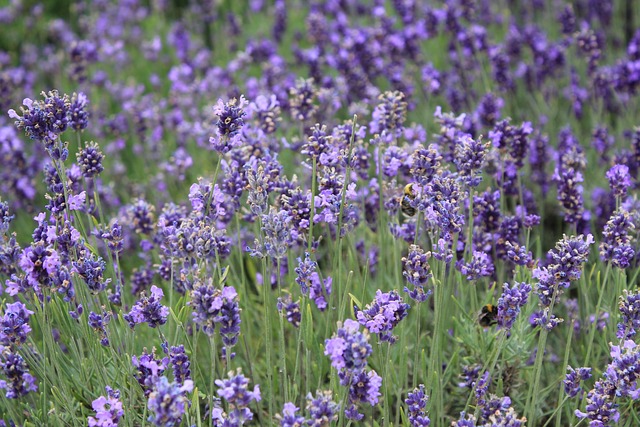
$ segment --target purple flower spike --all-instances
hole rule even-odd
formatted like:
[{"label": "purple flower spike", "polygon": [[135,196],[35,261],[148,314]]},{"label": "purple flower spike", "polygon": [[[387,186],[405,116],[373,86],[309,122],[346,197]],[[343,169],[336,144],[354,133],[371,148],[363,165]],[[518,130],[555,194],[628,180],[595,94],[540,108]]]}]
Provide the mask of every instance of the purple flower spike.
[{"label": "purple flower spike", "polygon": [[528,297],[532,289],[532,287],[526,283],[514,283],[513,287],[510,288],[506,282],[503,286],[503,293],[498,302],[498,314],[497,319],[499,327],[510,330],[515,322],[516,318],[522,307],[526,305],[528,301]]},{"label": "purple flower spike", "polygon": [[423,384],[419,384],[419,388],[415,388],[413,392],[409,392],[405,401],[408,411],[409,422],[412,427],[426,427],[430,426],[430,420],[425,411],[428,400],[428,397],[425,393],[425,388]]},{"label": "purple flower spike", "polygon": [[395,290],[383,294],[381,290],[377,290],[375,300],[363,310],[357,310],[356,316],[359,323],[366,327],[370,333],[377,333],[381,341],[388,341],[393,344],[396,339],[391,333],[394,327],[403,319],[408,315],[409,305],[405,303]]},{"label": "purple flower spike", "polygon": [[184,414],[189,404],[186,393],[193,391],[193,382],[187,379],[183,385],[176,383],[170,383],[166,377],[159,377],[158,381],[154,384],[154,388],[148,397],[148,408],[151,413],[148,420],[158,427],[171,427],[178,426],[181,422]]},{"label": "purple flower spike", "polygon": [[19,301],[11,304],[6,304],[6,308],[3,316],[0,320],[0,344],[8,346],[15,344],[20,344],[25,342],[31,329],[28,323],[29,318],[34,312],[27,309],[23,303]]},{"label": "purple flower spike", "polygon": [[169,308],[161,304],[160,301],[164,295],[163,291],[155,285],[151,287],[150,297],[143,296],[140,300],[138,300],[129,313],[124,315],[124,319],[128,322],[130,327],[133,329],[136,324],[144,323],[148,323],[149,327],[155,328],[166,323],[169,312]]},{"label": "purple flower spike", "polygon": [[431,252],[424,252],[418,245],[411,245],[407,256],[401,259],[404,268],[403,275],[413,287],[413,291],[406,287],[403,292],[407,292],[411,298],[418,302],[423,302],[427,299],[431,292],[430,290],[426,291],[424,288],[432,276],[431,270],[428,261],[431,257]]},{"label": "purple flower spike", "polygon": [[117,427],[124,414],[123,405],[119,399],[120,397],[120,390],[114,390],[110,387],[106,385],[107,396],[109,397],[101,396],[92,402],[92,407],[96,414],[95,418],[90,416],[88,419],[88,423],[89,427]]},{"label": "purple flower spike", "polygon": [[581,382],[591,378],[591,373],[592,369],[587,367],[578,368],[577,370],[573,369],[571,366],[567,366],[567,370],[569,371],[566,375],[564,381],[563,379],[565,393],[570,397],[574,397],[581,393],[583,389],[579,386]]},{"label": "purple flower spike", "polygon": [[325,339],[325,355],[330,356],[332,366],[338,370],[342,370],[352,372],[361,372],[367,365],[367,358],[372,354],[372,349],[368,342],[368,332],[359,332],[359,323],[350,319],[344,321],[344,326],[338,329],[337,333],[330,339]]}]

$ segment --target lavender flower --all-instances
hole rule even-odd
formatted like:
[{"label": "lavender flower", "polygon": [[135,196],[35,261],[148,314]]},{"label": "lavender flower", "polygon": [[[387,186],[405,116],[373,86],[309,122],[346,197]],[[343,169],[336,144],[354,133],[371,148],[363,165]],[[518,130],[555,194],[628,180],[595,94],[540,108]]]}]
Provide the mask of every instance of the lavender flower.
[{"label": "lavender flower", "polygon": [[89,427],[117,427],[124,414],[123,406],[120,400],[120,390],[114,390],[110,387],[106,386],[107,397],[101,396],[92,402],[92,409],[96,412],[95,417],[88,417],[88,423]]},{"label": "lavender flower", "polygon": [[28,323],[30,315],[35,313],[32,311],[28,310],[22,302],[19,301],[11,304],[7,303],[3,316],[0,320],[0,344],[8,346],[16,344],[21,344],[25,342],[31,329]]},{"label": "lavender flower", "polygon": [[411,298],[418,302],[424,302],[428,297],[431,291],[430,290],[425,292],[424,287],[432,276],[428,261],[431,256],[431,252],[424,252],[418,245],[410,245],[407,257],[402,257],[403,269],[403,275],[413,287],[413,291],[405,286],[403,291],[408,293]]},{"label": "lavender flower", "polygon": [[9,228],[9,224],[15,216],[9,214],[9,203],[0,201],[0,238],[6,234]]},{"label": "lavender flower", "polygon": [[481,139],[475,140],[467,133],[458,137],[455,143],[454,162],[463,182],[470,187],[474,187],[478,186],[482,179],[481,173],[480,173],[485,161],[486,153],[491,144],[490,142],[482,143]]},{"label": "lavender flower", "polygon": [[285,403],[281,414],[276,415],[276,417],[280,422],[280,427],[298,427],[302,426],[306,423],[306,419],[303,416],[297,415],[299,409],[291,402]]},{"label": "lavender flower", "polygon": [[293,302],[290,294],[287,294],[285,298],[279,297],[277,301],[277,308],[280,313],[284,312],[285,317],[290,324],[297,328],[300,326],[301,318],[301,314],[299,301]]},{"label": "lavender flower", "polygon": [[585,237],[583,235],[571,237],[564,236],[556,245],[556,247],[548,252],[548,257],[550,261],[549,265],[534,269],[533,273],[533,277],[537,279],[536,291],[543,306],[548,307],[551,303],[552,298],[562,293],[562,288],[568,288],[571,282],[580,278],[581,274],[581,267],[588,259],[590,245],[594,242],[593,236],[590,234]]},{"label": "lavender flower", "polygon": [[310,276],[310,281],[309,296],[311,300],[313,300],[316,306],[320,311],[324,311],[328,306],[327,300],[331,294],[332,290],[332,277],[326,277],[323,281],[317,272],[313,272]]},{"label": "lavender flower", "polygon": [[43,101],[35,101],[28,98],[24,98],[21,117],[11,108],[8,113],[10,117],[16,120],[15,124],[18,129],[23,129],[29,138],[42,142],[48,150],[52,149],[57,136],[66,130],[69,120],[69,113],[70,101],[68,95],[59,96],[58,92],[54,90],[47,93],[42,92]]},{"label": "lavender flower", "polygon": [[139,358],[136,356],[132,356],[132,363],[136,370],[135,377],[139,384],[142,388],[145,396],[149,396],[155,383],[157,383],[159,377],[163,374],[169,363],[169,358],[160,359],[156,359],[155,352],[155,347],[150,354],[145,348]]},{"label": "lavender flower", "polygon": [[611,190],[616,198],[623,199],[627,194],[627,190],[632,184],[628,166],[619,164],[615,164],[606,174],[606,177],[609,183]]},{"label": "lavender flower", "polygon": [[7,380],[0,380],[0,389],[6,389],[6,398],[11,399],[17,399],[27,394],[32,391],[37,391],[36,378],[31,375],[28,371],[28,365],[19,354],[10,352],[6,347],[0,356],[0,368],[6,379]]},{"label": "lavender flower", "polygon": [[565,393],[570,397],[574,397],[581,393],[582,389],[580,386],[581,381],[584,381],[591,378],[591,368],[586,367],[578,368],[577,371],[570,366],[567,366],[567,370],[569,371],[566,375],[564,381],[563,379]]},{"label": "lavender flower", "polygon": [[372,134],[379,134],[386,131],[392,134],[403,129],[403,125],[406,119],[407,109],[407,104],[405,101],[405,95],[401,92],[397,91],[393,92],[387,91],[378,96],[379,102],[372,114],[372,120],[369,127]]},{"label": "lavender flower", "polygon": [[193,390],[193,382],[187,379],[183,385],[176,383],[170,383],[166,377],[159,377],[154,386],[153,391],[149,394],[147,406],[151,413],[148,420],[157,426],[166,427],[171,427],[178,426],[181,422],[189,402],[185,394]]},{"label": "lavender flower", "polygon": [[632,292],[625,289],[619,299],[619,308],[621,316],[620,322],[617,325],[617,331],[616,335],[618,339],[631,339],[636,336],[638,328],[640,330],[640,291]]},{"label": "lavender flower", "polygon": [[514,283],[513,287],[510,288],[506,282],[503,286],[503,294],[499,299],[497,304],[498,308],[497,322],[500,327],[505,329],[510,330],[514,323],[516,318],[522,307],[526,305],[528,301],[528,296],[532,289],[531,286],[523,282],[521,283]]},{"label": "lavender flower", "polygon": [[609,261],[615,266],[622,269],[629,267],[635,255],[635,250],[632,244],[630,235],[635,229],[634,219],[630,213],[622,209],[619,209],[614,212],[609,220],[606,224],[603,231],[603,239],[600,245],[600,256],[605,261]]},{"label": "lavender flower", "polygon": [[365,416],[357,411],[357,405],[367,402],[370,406],[374,406],[378,403],[378,399],[380,395],[380,390],[382,383],[382,378],[374,371],[366,372],[362,371],[348,376],[348,382],[345,377],[340,384],[345,385],[349,384],[349,407],[345,409],[345,414],[348,419],[359,421]]},{"label": "lavender flower", "polygon": [[494,271],[494,266],[492,261],[488,254],[484,252],[474,251],[471,259],[468,263],[461,259],[456,265],[459,271],[470,281],[475,281],[483,277],[489,277],[493,275]]},{"label": "lavender flower", "polygon": [[391,333],[394,327],[403,319],[408,315],[409,305],[405,303],[395,290],[385,293],[378,289],[374,301],[363,310],[357,310],[356,315],[358,322],[367,328],[370,333],[377,333],[381,341],[388,341],[393,344],[396,339]]},{"label": "lavender flower", "polygon": [[235,146],[239,138],[241,130],[244,124],[244,118],[246,114],[244,108],[248,103],[242,95],[239,100],[234,98],[226,103],[219,99],[216,105],[213,109],[214,114],[218,117],[216,124],[217,130],[217,135],[211,137],[209,141],[213,148],[220,153],[226,153]]},{"label": "lavender flower", "polygon": [[426,427],[430,425],[430,420],[426,414],[426,406],[428,401],[428,397],[425,393],[425,388],[423,384],[420,384],[419,387],[408,393],[405,403],[407,406],[409,422],[412,427]]},{"label": "lavender flower", "polygon": [[269,214],[262,215],[262,231],[264,235],[264,240],[262,244],[256,240],[256,247],[252,252],[252,256],[268,256],[276,259],[283,258],[286,254],[288,247],[292,242],[289,225],[291,218],[288,212],[284,210],[276,211],[271,207]]},{"label": "lavender flower", "polygon": [[242,373],[239,367],[236,372],[230,371],[228,374],[228,379],[221,380],[219,379],[214,382],[219,388],[216,393],[227,402],[232,409],[228,415],[228,422],[232,425],[240,426],[253,419],[253,414],[249,408],[250,402],[257,402],[261,400],[260,388],[257,384],[251,392],[248,388],[249,381]]},{"label": "lavender flower", "polygon": [[169,359],[172,366],[173,373],[175,382],[183,386],[187,380],[191,380],[191,376],[190,363],[188,356],[186,355],[184,345],[178,346],[172,346],[169,353]]},{"label": "lavender flower", "polygon": [[481,377],[474,383],[475,389],[475,397],[478,407],[485,407],[487,403],[486,400],[486,396],[488,392],[488,386],[489,388],[491,378],[490,377],[489,371],[485,371]]},{"label": "lavender flower", "polygon": [[640,380],[640,346],[632,340],[625,340],[622,345],[611,345],[610,355],[612,359],[605,372],[604,377],[613,384],[616,397],[629,397],[634,400],[640,399],[640,390],[638,387],[638,380]]},{"label": "lavender flower", "polygon": [[368,342],[369,337],[367,332],[360,332],[358,322],[348,319],[344,321],[344,326],[339,328],[336,334],[330,339],[325,339],[325,350],[324,354],[330,356],[332,366],[339,371],[348,371],[353,373],[362,371],[367,365],[367,358],[372,354],[372,349]]},{"label": "lavender flower", "polygon": [[322,427],[329,426],[333,421],[337,421],[338,417],[338,412],[340,409],[340,405],[332,401],[332,391],[317,391],[315,397],[313,397],[310,392],[307,396],[307,405],[306,407],[309,413],[309,419],[306,424],[311,427]]},{"label": "lavender flower", "polygon": [[148,323],[149,327],[155,328],[166,323],[169,312],[169,308],[161,304],[160,301],[164,295],[163,290],[154,285],[151,288],[150,295],[147,297],[143,295],[136,303],[128,314],[126,314],[122,317],[129,323],[129,326],[133,329],[136,324],[144,323]]},{"label": "lavender flower", "polygon": [[81,131],[87,128],[88,124],[89,113],[87,109],[89,102],[87,96],[81,92],[79,93],[73,93],[69,109],[69,127],[77,131]]},{"label": "lavender flower", "polygon": [[442,157],[439,153],[436,144],[432,144],[427,148],[420,148],[415,150],[411,157],[411,164],[410,173],[421,186],[427,185],[440,168],[440,164]]},{"label": "lavender flower", "polygon": [[85,147],[76,154],[78,164],[79,164],[82,171],[82,175],[86,178],[92,178],[100,174],[104,169],[102,163],[104,156],[100,150],[98,144],[92,141],[85,143]]},{"label": "lavender flower", "polygon": [[107,335],[106,326],[110,321],[112,316],[111,314],[104,311],[100,314],[91,311],[88,317],[88,325],[93,329],[100,334],[101,339],[100,343],[104,346],[109,346],[109,340]]},{"label": "lavender flower", "polygon": [[235,288],[227,286],[220,290],[215,288],[211,280],[206,286],[200,282],[195,285],[191,293],[191,300],[188,304],[194,309],[192,316],[195,323],[199,325],[208,336],[214,335],[216,323],[220,328],[220,333],[226,346],[233,346],[237,342],[237,338],[240,331],[240,311]]},{"label": "lavender flower", "polygon": [[601,379],[596,382],[593,389],[588,392],[586,400],[586,413],[576,409],[574,414],[579,418],[586,418],[590,420],[589,427],[609,426],[612,422],[617,423],[619,418],[619,414],[613,401],[615,394],[614,386],[608,381]]}]

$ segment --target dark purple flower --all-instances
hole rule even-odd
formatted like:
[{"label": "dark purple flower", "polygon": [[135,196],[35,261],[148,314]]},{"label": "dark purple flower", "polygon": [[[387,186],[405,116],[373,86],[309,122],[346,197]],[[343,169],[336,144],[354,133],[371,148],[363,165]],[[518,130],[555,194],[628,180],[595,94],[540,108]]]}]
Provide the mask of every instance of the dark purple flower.
[{"label": "dark purple flower", "polygon": [[87,128],[88,124],[89,113],[87,108],[89,103],[87,96],[81,92],[79,93],[73,93],[69,109],[69,127],[77,131],[83,130]]},{"label": "dark purple flower", "polygon": [[428,401],[428,397],[425,393],[425,386],[420,383],[419,388],[415,388],[413,392],[409,392],[405,401],[407,408],[409,422],[412,427],[426,427],[430,425],[430,420],[426,414],[426,406]]},{"label": "dark purple flower", "polygon": [[132,363],[136,370],[134,375],[139,384],[142,388],[146,397],[151,393],[153,387],[168,366],[169,362],[169,358],[156,359],[155,348],[152,351],[152,353],[148,353],[145,347],[142,354],[139,358],[136,356],[132,356]]},{"label": "dark purple flower", "polygon": [[149,327],[155,328],[166,323],[169,312],[169,308],[161,304],[160,301],[164,295],[163,290],[155,285],[151,287],[150,295],[148,297],[143,295],[136,303],[128,314],[126,314],[122,317],[129,323],[129,326],[133,329],[136,324],[144,323],[148,323]]},{"label": "dark purple flower", "polygon": [[332,277],[326,277],[323,281],[317,272],[312,272],[310,278],[310,288],[309,295],[310,299],[314,301],[315,304],[320,311],[326,310],[328,303],[328,299],[331,294],[332,290]]},{"label": "dark purple flower", "polygon": [[420,148],[415,150],[411,157],[411,164],[410,173],[421,186],[427,185],[440,168],[440,164],[442,157],[439,153],[437,146],[435,144],[431,144],[428,148]]},{"label": "dark purple flower", "polygon": [[604,375],[605,379],[612,383],[615,389],[615,393],[616,397],[629,397],[633,400],[640,398],[640,390],[637,383],[640,379],[640,346],[632,340],[626,340],[620,345],[611,345],[611,354],[612,362],[608,365]]},{"label": "dark purple flower", "polygon": [[9,228],[9,224],[15,216],[9,214],[9,203],[0,201],[0,238],[6,234]]},{"label": "dark purple flower", "polygon": [[110,321],[113,315],[104,311],[100,314],[90,311],[88,318],[88,325],[93,329],[100,334],[101,339],[100,343],[104,346],[109,346],[109,341],[106,329],[106,326]]},{"label": "dark purple flower", "polygon": [[482,368],[482,366],[478,364],[475,364],[470,366],[466,365],[462,366],[462,371],[459,375],[459,377],[462,381],[458,383],[458,387],[463,388],[472,388],[477,379],[480,372]]},{"label": "dark purple flower", "polygon": [[228,413],[228,419],[229,425],[243,425],[244,423],[253,419],[253,414],[249,408],[251,402],[257,402],[261,400],[260,388],[257,384],[251,392],[248,388],[249,380],[244,376],[239,368],[236,372],[230,371],[227,379],[219,380],[214,381],[218,387],[217,394],[224,399],[232,410]]},{"label": "dark purple flower", "polygon": [[246,113],[243,109],[248,103],[242,95],[238,101],[235,97],[225,104],[220,98],[212,110],[217,117],[217,121],[215,124],[217,128],[217,134],[209,139],[210,143],[215,150],[221,153],[226,153],[232,149],[236,144],[240,136],[240,132],[244,124],[244,118]]},{"label": "dark purple flower", "polygon": [[380,134],[386,131],[393,135],[397,132],[403,130],[403,125],[406,119],[407,109],[407,104],[405,100],[405,96],[402,92],[396,91],[386,91],[378,96],[379,102],[372,114],[372,120],[369,125],[369,129],[372,134]]},{"label": "dark purple flower", "polygon": [[19,263],[20,268],[25,272],[27,281],[31,287],[38,289],[41,287],[48,287],[52,285],[52,278],[60,267],[60,258],[58,252],[50,246],[46,246],[44,242],[40,241],[23,250]]},{"label": "dark purple flower", "polygon": [[4,311],[3,316],[0,320],[0,344],[7,346],[24,343],[27,339],[27,335],[31,332],[31,328],[28,323],[30,315],[34,313],[33,311],[27,309],[25,305],[22,302],[18,301],[14,303],[7,303]]},{"label": "dark purple flower", "polygon": [[284,312],[285,317],[289,323],[296,327],[296,328],[300,326],[301,318],[301,314],[299,301],[292,301],[290,293],[285,298],[279,297],[277,303],[277,308],[280,313]]},{"label": "dark purple flower", "polygon": [[184,344],[179,346],[172,346],[169,353],[169,359],[172,366],[173,373],[175,382],[183,386],[187,380],[191,380],[191,376],[190,363],[189,359],[185,351]]},{"label": "dark purple flower", "polygon": [[463,134],[458,137],[455,142],[454,161],[461,178],[464,183],[471,187],[477,187],[482,180],[481,171],[484,164],[487,151],[490,146],[490,142],[483,143],[481,139],[475,140],[468,134]]},{"label": "dark purple flower", "polygon": [[620,415],[616,408],[618,406],[614,403],[615,391],[615,386],[606,380],[602,379],[596,382],[593,389],[587,393],[585,412],[575,409],[575,415],[579,418],[586,418],[590,420],[589,427],[602,427],[611,425],[611,423],[617,423]]},{"label": "dark purple flower", "polygon": [[634,219],[630,213],[622,209],[615,211],[605,226],[603,232],[603,238],[600,244],[600,255],[602,260],[609,261],[615,266],[622,269],[629,267],[635,256],[635,251],[630,233],[635,229]]},{"label": "dark purple flower", "polygon": [[358,412],[357,406],[361,404],[367,403],[371,406],[375,406],[378,402],[380,394],[380,390],[382,383],[382,379],[374,370],[367,372],[363,371],[349,375],[341,380],[342,385],[349,385],[349,405],[345,410],[346,417],[351,420],[361,420],[365,415]]},{"label": "dark purple flower", "polygon": [[158,378],[154,384],[153,389],[148,396],[148,404],[147,406],[151,413],[148,420],[158,427],[172,427],[180,425],[184,414],[189,404],[186,393],[193,391],[193,382],[187,379],[183,385],[176,382],[170,384],[166,377],[163,376]]},{"label": "dark purple flower", "polygon": [[7,380],[0,380],[0,389],[6,389],[6,398],[11,399],[17,399],[27,394],[32,391],[37,391],[36,378],[31,375],[28,371],[28,366],[24,359],[18,353],[12,353],[7,347],[0,355],[0,368],[6,379]]},{"label": "dark purple flower", "polygon": [[625,165],[617,164],[607,171],[606,176],[610,187],[615,197],[622,199],[627,195],[627,189],[632,185],[631,176],[629,172],[629,167]]},{"label": "dark purple flower", "polygon": [[413,287],[413,291],[404,286],[404,291],[408,293],[411,298],[418,302],[422,302],[426,300],[431,292],[424,289],[429,280],[432,276],[431,270],[428,261],[431,257],[431,252],[424,252],[418,245],[410,245],[408,255],[402,258],[403,268],[403,275]]},{"label": "dark purple flower", "polygon": [[88,423],[89,427],[117,427],[124,414],[123,405],[120,399],[120,390],[114,390],[110,387],[106,385],[107,396],[109,397],[101,396],[92,402],[92,407],[95,412],[95,417],[88,417]]},{"label": "dark purple flower", "polygon": [[304,417],[300,415],[296,415],[299,409],[291,402],[285,403],[281,414],[276,415],[276,417],[280,422],[280,427],[300,427],[305,425],[306,421]]},{"label": "dark purple flower", "polygon": [[377,333],[381,341],[388,341],[393,344],[395,342],[395,338],[391,333],[394,327],[403,319],[408,315],[409,305],[404,302],[398,293],[394,290],[383,294],[381,290],[377,290],[375,299],[363,310],[357,309],[356,315],[358,322],[367,328],[370,333]]},{"label": "dark purple flower", "polygon": [[619,299],[619,307],[621,318],[617,326],[617,338],[623,340],[632,339],[637,333],[640,328],[640,292],[636,291],[629,291],[625,289]]},{"label": "dark purple flower", "polygon": [[233,287],[227,286],[221,290],[214,287],[211,281],[206,285],[202,283],[197,283],[194,287],[191,293],[191,300],[188,304],[194,309],[192,316],[195,323],[199,325],[208,336],[213,335],[216,324],[219,326],[221,335],[225,346],[233,346],[237,341],[238,335],[240,331],[240,311],[239,304],[237,300],[237,293]]},{"label": "dark purple flower", "polygon": [[336,334],[330,339],[325,339],[325,350],[324,354],[330,356],[332,366],[339,371],[353,373],[363,371],[367,365],[367,358],[372,354],[372,348],[367,341],[369,337],[367,332],[359,332],[359,323],[351,319],[346,319],[343,327],[339,328]]},{"label": "dark purple flower", "polygon": [[585,237],[583,235],[570,237],[565,236],[557,243],[555,248],[549,251],[547,255],[550,261],[548,265],[534,269],[533,273],[533,277],[537,279],[536,291],[543,306],[548,307],[551,303],[552,298],[556,296],[555,291],[558,295],[563,292],[562,288],[567,288],[571,282],[579,279],[581,275],[582,265],[587,261],[589,254],[590,246],[594,241],[593,236],[590,234]]},{"label": "dark purple flower", "polygon": [[505,244],[507,258],[512,262],[517,265],[524,266],[528,266],[532,264],[533,260],[532,253],[527,251],[525,246],[523,244],[522,246],[517,243],[513,244],[508,240]]},{"label": "dark purple flower", "polygon": [[592,377],[591,373],[592,369],[587,367],[578,368],[576,372],[571,366],[567,366],[567,370],[569,371],[566,375],[564,381],[563,379],[565,393],[570,397],[574,397],[578,395],[582,390],[580,386],[581,381],[584,381]]},{"label": "dark purple flower", "polygon": [[332,391],[317,391],[315,397],[313,397],[310,392],[307,396],[307,403],[306,408],[309,413],[309,418],[306,424],[311,427],[323,427],[328,426],[333,422],[338,420],[338,412],[340,409],[340,405],[332,401]]},{"label": "dark purple flower", "polygon": [[489,277],[493,275],[494,271],[494,265],[489,255],[485,252],[473,251],[472,257],[470,261],[466,262],[461,258],[456,264],[456,266],[461,273],[470,281],[475,281],[483,277]]},{"label": "dark purple flower", "polygon": [[531,286],[523,282],[521,283],[514,283],[513,287],[510,288],[506,282],[503,286],[503,292],[498,301],[498,314],[497,319],[499,327],[510,330],[514,323],[517,316],[521,309],[528,301],[528,297],[532,289]]},{"label": "dark purple flower", "polygon": [[86,178],[92,178],[100,174],[104,169],[102,163],[104,156],[97,143],[92,141],[90,142],[86,142],[84,147],[76,154],[77,161],[82,171],[83,176]]},{"label": "dark purple flower", "polygon": [[486,404],[486,397],[491,380],[489,371],[485,371],[474,384],[475,388],[475,398],[478,406],[483,408]]}]

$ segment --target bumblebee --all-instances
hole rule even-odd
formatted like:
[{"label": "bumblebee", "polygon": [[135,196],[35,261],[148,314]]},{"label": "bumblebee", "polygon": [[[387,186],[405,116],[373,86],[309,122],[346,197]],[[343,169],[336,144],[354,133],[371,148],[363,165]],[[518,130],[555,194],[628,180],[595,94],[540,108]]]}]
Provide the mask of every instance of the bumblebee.
[{"label": "bumblebee", "polygon": [[411,217],[415,215],[416,209],[411,206],[411,202],[415,199],[416,195],[413,190],[413,183],[408,183],[404,188],[403,193],[404,193],[400,201],[401,209],[403,213],[407,216]]},{"label": "bumblebee", "polygon": [[482,327],[486,328],[496,324],[497,323],[498,307],[491,304],[486,304],[488,305],[483,306],[480,313],[478,317],[478,322]]}]

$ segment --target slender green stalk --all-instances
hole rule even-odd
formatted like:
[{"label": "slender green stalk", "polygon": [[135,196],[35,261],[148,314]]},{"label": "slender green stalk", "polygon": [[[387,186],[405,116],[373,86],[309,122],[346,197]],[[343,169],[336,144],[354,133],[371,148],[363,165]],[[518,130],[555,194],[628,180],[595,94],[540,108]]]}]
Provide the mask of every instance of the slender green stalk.
[{"label": "slender green stalk", "polygon": [[[605,293],[606,286],[611,268],[611,263],[608,261],[602,286],[599,290],[599,296],[598,301],[596,307],[596,317],[600,311],[601,306],[602,302]],[[597,327],[597,321],[591,325],[589,336],[589,339],[587,347],[587,353],[585,359],[584,366],[589,366],[590,359],[592,351],[595,334]]]},{"label": "slender green stalk", "polygon": [[[571,346],[573,334],[573,319],[571,319],[571,324],[568,325],[569,332],[568,330],[567,342],[565,348],[565,354],[563,364],[565,368],[568,366],[570,353],[571,353]],[[564,393],[564,387],[560,386],[557,400],[559,409],[563,406],[560,403],[563,397]],[[556,422],[556,427],[562,427],[562,411],[556,411],[557,415]]]}]

